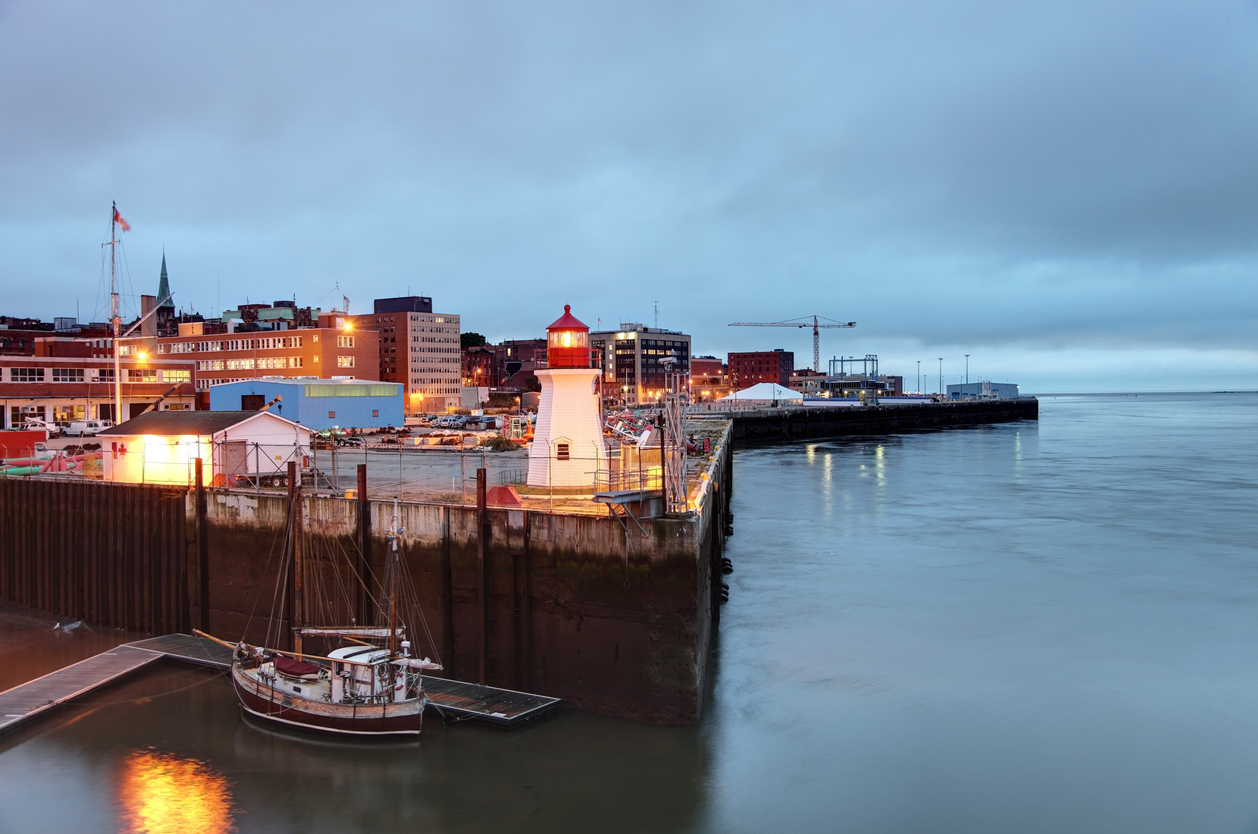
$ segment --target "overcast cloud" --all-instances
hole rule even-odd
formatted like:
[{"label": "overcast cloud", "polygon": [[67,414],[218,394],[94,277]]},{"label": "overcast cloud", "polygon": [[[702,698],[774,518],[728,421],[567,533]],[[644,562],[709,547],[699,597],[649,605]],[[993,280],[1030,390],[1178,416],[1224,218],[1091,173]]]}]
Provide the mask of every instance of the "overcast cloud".
[{"label": "overcast cloud", "polygon": [[1253,3],[1062,2],[1051,4],[897,2],[808,5],[714,3],[406,4],[387,9],[357,4],[0,3],[0,234],[3,313],[25,315],[104,317],[100,248],[113,199],[134,228],[126,237],[130,295],[154,292],[164,244],[177,305],[209,314],[242,302],[288,298],[329,308],[347,293],[353,312],[368,312],[372,298],[421,292],[491,339],[537,336],[568,302],[586,323],[651,322],[693,333],[697,353],[787,347],[802,368],[812,360],[808,331],[726,328],[734,320],[776,320],[814,313],[859,324],[822,335],[822,355],[879,353],[884,370],[914,378],[916,360],[954,380],[969,352],[972,378],[1010,379],[1033,391],[1258,388],[1258,242],[1258,7]]}]

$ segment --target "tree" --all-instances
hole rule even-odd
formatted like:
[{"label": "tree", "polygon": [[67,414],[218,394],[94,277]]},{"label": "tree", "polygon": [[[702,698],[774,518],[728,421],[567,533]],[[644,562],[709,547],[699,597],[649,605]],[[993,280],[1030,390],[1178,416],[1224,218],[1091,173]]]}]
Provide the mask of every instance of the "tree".
[{"label": "tree", "polygon": [[461,349],[466,349],[472,347],[483,346],[487,344],[487,338],[481,334],[474,332],[466,332],[461,334]]}]

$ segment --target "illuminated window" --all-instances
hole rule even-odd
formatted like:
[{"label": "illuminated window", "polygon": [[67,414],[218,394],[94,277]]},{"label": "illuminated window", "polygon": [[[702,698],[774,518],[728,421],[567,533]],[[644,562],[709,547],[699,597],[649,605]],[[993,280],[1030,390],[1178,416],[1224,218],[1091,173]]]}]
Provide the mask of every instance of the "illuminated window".
[{"label": "illuminated window", "polygon": [[186,370],[165,370],[163,374],[164,381],[170,383],[185,383],[191,381],[191,372]]},{"label": "illuminated window", "polygon": [[337,366],[340,368],[354,368],[354,356],[337,356]]}]

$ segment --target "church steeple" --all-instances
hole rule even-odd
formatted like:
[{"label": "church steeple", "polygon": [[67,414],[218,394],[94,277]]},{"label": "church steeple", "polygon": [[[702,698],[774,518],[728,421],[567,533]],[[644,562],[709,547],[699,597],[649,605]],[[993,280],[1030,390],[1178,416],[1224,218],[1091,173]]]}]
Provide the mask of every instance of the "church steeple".
[{"label": "church steeple", "polygon": [[[157,297],[159,301],[166,298],[170,293],[165,255],[163,251],[159,287],[157,293]],[[165,308],[174,309],[173,299],[169,299],[160,305],[161,308]]]}]

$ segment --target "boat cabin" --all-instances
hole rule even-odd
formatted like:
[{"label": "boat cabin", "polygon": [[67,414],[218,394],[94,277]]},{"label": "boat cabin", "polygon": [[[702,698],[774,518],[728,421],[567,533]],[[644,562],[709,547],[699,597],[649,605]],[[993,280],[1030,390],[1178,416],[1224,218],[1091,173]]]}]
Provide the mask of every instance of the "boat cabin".
[{"label": "boat cabin", "polygon": [[358,645],[338,648],[329,653],[328,658],[332,661],[331,680],[332,691],[331,696],[332,703],[358,702],[377,703],[401,698],[405,676],[400,669],[390,663],[391,655],[387,649]]}]

